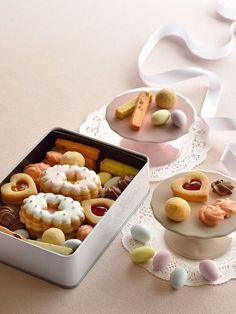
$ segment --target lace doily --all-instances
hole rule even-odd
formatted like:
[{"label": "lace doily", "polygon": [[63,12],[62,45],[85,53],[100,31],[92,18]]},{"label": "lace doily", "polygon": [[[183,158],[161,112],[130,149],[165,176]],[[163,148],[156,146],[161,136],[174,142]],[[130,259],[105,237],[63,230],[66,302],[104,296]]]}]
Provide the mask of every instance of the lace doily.
[{"label": "lace doily", "polygon": [[[154,167],[150,167],[150,171],[149,178],[151,182],[163,180],[173,175],[181,172],[190,170],[195,167],[199,165],[206,159],[207,153],[210,147],[209,134],[208,130],[205,124],[201,118],[197,117],[188,135],[183,138],[183,144],[180,156],[174,161],[168,164],[161,166]],[[80,133],[106,142],[115,145],[119,146],[121,139],[121,137],[113,131],[110,128],[105,118],[106,106],[104,106],[99,110],[92,113],[88,116],[86,120],[80,127]]]},{"label": "lace doily", "polygon": [[164,240],[164,236],[165,228],[154,218],[150,204],[152,194],[151,190],[148,196],[128,222],[123,228],[121,232],[122,238],[122,243],[125,249],[129,252],[135,248],[144,245],[137,241],[133,239],[130,232],[130,228],[137,223],[143,223],[148,227],[152,235],[151,240],[147,243],[145,245],[149,245],[158,251],[167,250],[172,253],[172,260],[168,267],[162,271],[154,271],[152,265],[152,261],[139,265],[149,271],[152,275],[165,280],[169,280],[171,272],[178,266],[184,267],[188,275],[186,285],[191,286],[199,286],[208,284],[215,285],[224,283],[232,279],[236,278],[236,233],[231,234],[232,239],[231,248],[222,256],[214,260],[219,268],[220,275],[217,281],[209,282],[202,277],[199,271],[199,261],[188,259],[178,255],[169,249]]}]

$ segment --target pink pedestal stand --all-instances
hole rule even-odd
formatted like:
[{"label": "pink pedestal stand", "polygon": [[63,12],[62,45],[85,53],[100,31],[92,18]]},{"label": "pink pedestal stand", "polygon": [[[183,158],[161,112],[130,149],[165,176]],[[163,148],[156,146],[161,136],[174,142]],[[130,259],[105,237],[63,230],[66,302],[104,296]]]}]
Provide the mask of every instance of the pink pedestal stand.
[{"label": "pink pedestal stand", "polygon": [[[177,109],[184,111],[187,117],[187,122],[184,128],[178,128],[169,120],[164,126],[153,126],[151,122],[151,114],[159,109],[155,103],[155,96],[159,89],[149,88],[141,88],[128,91],[114,98],[112,102],[107,106],[106,113],[106,119],[111,129],[122,137],[120,145],[131,150],[137,151],[148,156],[150,161],[150,166],[160,166],[174,161],[179,155],[181,151],[183,136],[188,133],[195,119],[195,111],[191,103],[183,96],[177,93],[177,101],[174,107],[170,111]],[[117,119],[115,116],[115,111],[118,106],[138,96],[139,93],[144,90],[153,94],[152,101],[145,116],[144,122],[139,131],[135,131],[130,128],[129,121],[129,117],[122,120]]]},{"label": "pink pedestal stand", "polygon": [[[168,246],[179,255],[196,260],[197,259],[209,259],[216,258],[223,255],[231,248],[232,238],[232,234],[236,229],[236,214],[222,221],[216,227],[210,227],[204,224],[199,220],[198,213],[199,209],[203,206],[202,202],[188,202],[191,208],[190,216],[186,220],[177,223],[169,219],[166,214],[165,207],[166,201],[174,196],[170,187],[172,182],[177,179],[184,177],[185,173],[180,173],[176,175],[164,180],[157,186],[153,192],[151,202],[151,206],[154,216],[161,225],[166,229],[165,234],[165,241]],[[218,172],[208,171],[204,171],[210,182],[215,182],[218,180],[230,181],[234,186],[236,182],[231,178]],[[209,194],[208,204],[213,204],[221,197],[210,189]],[[236,201],[236,192],[234,189],[230,197],[231,201]]]},{"label": "pink pedestal stand", "polygon": [[123,138],[120,143],[120,146],[135,151],[137,151],[148,156],[149,158],[149,163],[151,167],[154,166],[158,166],[162,165],[167,164],[177,159],[181,152],[182,144],[182,140],[181,138],[177,140],[169,142],[163,143],[143,143],[125,139]]}]

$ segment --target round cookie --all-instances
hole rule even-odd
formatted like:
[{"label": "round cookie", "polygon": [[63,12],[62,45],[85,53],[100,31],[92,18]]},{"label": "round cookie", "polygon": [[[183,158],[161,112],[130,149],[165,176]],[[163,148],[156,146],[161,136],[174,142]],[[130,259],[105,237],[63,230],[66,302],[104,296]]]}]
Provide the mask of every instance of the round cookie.
[{"label": "round cookie", "polygon": [[162,89],[157,93],[156,98],[156,103],[160,108],[164,109],[168,109],[172,108],[175,104],[177,99],[175,92],[169,89]]},{"label": "round cookie", "polygon": [[63,245],[65,241],[65,236],[62,230],[61,229],[52,227],[52,228],[47,229],[42,235],[42,241],[48,243],[58,245]]},{"label": "round cookie", "polygon": [[60,160],[60,164],[63,165],[76,165],[80,167],[84,167],[85,165],[85,159],[81,153],[74,151],[66,151],[62,156]]},{"label": "round cookie", "polygon": [[19,212],[19,208],[15,207],[17,206],[10,205],[12,206],[5,205],[1,205],[0,208],[0,225],[9,229],[12,231],[14,231],[18,229],[24,228],[24,224],[20,221]]},{"label": "round cookie", "polygon": [[80,226],[77,231],[77,239],[83,241],[89,234],[93,229],[93,226],[85,224],[85,225]]},{"label": "round cookie", "polygon": [[190,206],[187,201],[179,197],[173,197],[169,199],[168,199],[165,204],[165,211],[168,218],[174,221],[179,222],[184,221],[190,214],[191,210]]},{"label": "round cookie", "polygon": [[69,234],[77,230],[79,226],[83,223],[85,218],[84,211],[82,207],[78,201],[74,201],[72,198],[61,195],[56,195],[52,193],[39,193],[39,194],[30,196],[24,200],[19,213],[20,219],[26,226],[28,230],[33,238],[37,238],[41,236],[40,233],[42,233],[46,230],[52,227],[58,228],[62,230],[65,234]]},{"label": "round cookie", "polygon": [[75,200],[80,201],[87,199],[96,198],[101,188],[101,182],[99,177],[94,171],[89,169],[85,167],[80,167],[76,165],[56,165],[47,169],[46,169],[41,178],[40,187],[42,191],[47,192],[51,192],[56,194],[60,194],[71,197]]},{"label": "round cookie", "polygon": [[39,188],[41,175],[42,175],[43,171],[47,169],[50,165],[43,162],[38,163],[30,164],[29,164],[25,166],[24,170],[24,174],[25,173],[31,176],[35,183],[37,188]]},{"label": "round cookie", "polygon": [[62,153],[55,151],[48,151],[46,154],[46,159],[43,161],[47,164],[51,166],[53,166],[60,163],[60,161],[62,157]]}]

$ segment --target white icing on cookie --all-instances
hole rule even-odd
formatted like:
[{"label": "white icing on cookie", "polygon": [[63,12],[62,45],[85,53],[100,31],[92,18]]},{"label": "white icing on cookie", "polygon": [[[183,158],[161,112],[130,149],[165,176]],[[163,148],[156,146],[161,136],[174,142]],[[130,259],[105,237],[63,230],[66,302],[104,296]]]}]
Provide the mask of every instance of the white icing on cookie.
[{"label": "white icing on cookie", "polygon": [[[72,198],[61,195],[56,195],[52,193],[38,193],[40,194],[30,196],[24,200],[22,205],[21,210],[25,212],[26,216],[30,215],[32,217],[38,220],[42,220],[44,222],[55,224],[73,224],[77,223],[85,218],[84,211],[82,207],[78,201],[74,201]],[[56,211],[52,213],[47,209],[51,207],[56,207]]]},{"label": "white icing on cookie", "polygon": [[76,165],[55,165],[55,166],[47,168],[44,172],[41,178],[41,189],[45,192],[49,192],[62,194],[66,196],[70,196],[75,199],[80,200],[85,199],[92,198],[96,197],[101,187],[101,183],[100,178],[94,171],[89,169],[85,167],[80,167]]}]

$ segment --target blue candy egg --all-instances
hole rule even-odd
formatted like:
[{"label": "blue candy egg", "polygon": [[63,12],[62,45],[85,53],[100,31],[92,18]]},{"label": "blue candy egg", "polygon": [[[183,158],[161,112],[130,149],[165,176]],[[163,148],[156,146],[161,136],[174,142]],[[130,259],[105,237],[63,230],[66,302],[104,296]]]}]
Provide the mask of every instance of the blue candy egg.
[{"label": "blue candy egg", "polygon": [[130,231],[133,238],[138,241],[144,243],[150,240],[151,236],[151,233],[147,226],[141,223],[132,226]]},{"label": "blue candy egg", "polygon": [[187,280],[187,273],[185,269],[181,267],[177,267],[171,274],[170,277],[170,282],[172,287],[176,289],[178,289],[184,286]]}]

